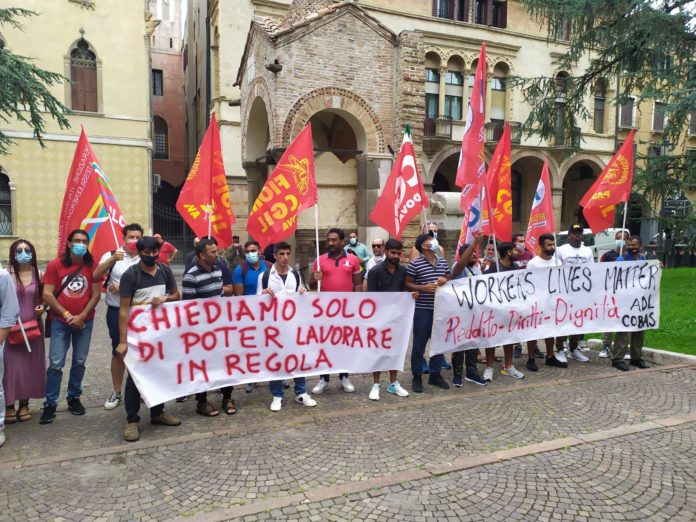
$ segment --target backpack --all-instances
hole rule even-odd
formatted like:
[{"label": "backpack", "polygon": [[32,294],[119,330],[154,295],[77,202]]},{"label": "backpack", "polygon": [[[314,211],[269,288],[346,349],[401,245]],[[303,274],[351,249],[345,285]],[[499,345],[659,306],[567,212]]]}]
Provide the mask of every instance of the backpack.
[{"label": "backpack", "polygon": [[[243,283],[246,279],[246,277],[248,273],[250,265],[248,262],[249,261],[245,261],[241,263],[241,268]],[[266,272],[268,272],[272,266],[273,265],[269,262],[263,259],[263,263],[265,263],[266,269],[265,273]]]},{"label": "backpack", "polygon": [[[109,270],[104,280],[103,285],[102,284],[103,289],[107,289],[108,287],[108,282],[111,276],[116,263],[109,268]],[[109,255],[113,256],[115,252],[115,250],[111,250]]]},{"label": "backpack", "polygon": [[[130,301],[131,303],[138,288],[141,280],[141,270],[139,264],[137,264],[132,266],[127,269],[126,273],[130,271],[134,271],[134,282],[133,289],[131,295]],[[156,266],[162,271],[165,281],[165,291],[169,288],[172,281],[172,275],[170,269],[166,268],[157,261]]]},{"label": "backpack", "polygon": [[[268,286],[270,277],[270,270],[265,270],[262,276],[262,288],[267,290]],[[290,269],[296,280],[296,285],[295,292],[298,292],[300,285],[300,274],[294,268],[290,268]]]}]

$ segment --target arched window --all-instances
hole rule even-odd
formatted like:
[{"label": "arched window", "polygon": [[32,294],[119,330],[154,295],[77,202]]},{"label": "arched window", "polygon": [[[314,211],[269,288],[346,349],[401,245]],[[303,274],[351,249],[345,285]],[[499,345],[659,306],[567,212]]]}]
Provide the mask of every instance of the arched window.
[{"label": "arched window", "polygon": [[0,173],[0,236],[9,236],[13,235],[12,218],[12,210],[11,193],[8,175]]},{"label": "arched window", "polygon": [[98,108],[97,64],[96,55],[90,48],[88,43],[85,39],[80,39],[75,47],[70,53],[71,106],[71,109],[76,111],[97,112]]},{"label": "arched window", "polygon": [[168,154],[168,126],[165,120],[158,116],[154,116],[153,126],[154,128],[154,159],[161,159],[165,160],[169,159]]}]

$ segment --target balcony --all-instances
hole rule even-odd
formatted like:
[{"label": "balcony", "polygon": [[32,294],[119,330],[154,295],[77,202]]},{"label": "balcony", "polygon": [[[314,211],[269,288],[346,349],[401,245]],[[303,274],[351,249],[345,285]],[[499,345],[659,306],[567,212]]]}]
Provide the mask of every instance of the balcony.
[{"label": "balcony", "polygon": [[452,140],[452,118],[447,116],[442,115],[437,118],[425,118],[424,123],[424,136],[423,145],[425,153],[431,153],[438,149],[443,142],[448,142]]},{"label": "balcony", "polygon": [[[485,143],[497,143],[500,139],[504,131],[505,122],[501,120],[492,120],[492,121],[485,123]],[[519,122],[510,122],[511,144],[521,144],[522,128],[522,124]]]}]

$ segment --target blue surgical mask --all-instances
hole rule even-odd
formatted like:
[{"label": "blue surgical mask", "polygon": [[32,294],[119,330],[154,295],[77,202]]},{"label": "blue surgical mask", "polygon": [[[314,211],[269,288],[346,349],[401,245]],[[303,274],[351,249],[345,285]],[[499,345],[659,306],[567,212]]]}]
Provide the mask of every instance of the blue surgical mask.
[{"label": "blue surgical mask", "polygon": [[259,260],[259,256],[257,252],[253,252],[251,253],[247,253],[246,256],[246,260],[251,264],[256,264]]},{"label": "blue surgical mask", "polygon": [[615,241],[616,247],[618,249],[619,249],[625,248],[625,241],[620,239]]},{"label": "blue surgical mask", "polygon": [[357,243],[357,239],[355,238],[350,238],[349,241],[350,245],[355,246]]},{"label": "blue surgical mask", "polygon": [[28,253],[23,251],[21,252],[17,252],[15,257],[18,263],[22,264],[26,264],[30,262],[32,259],[32,253]]},{"label": "blue surgical mask", "polygon": [[438,240],[434,237],[431,242],[431,250],[437,253],[439,253],[439,244]]},{"label": "blue surgical mask", "polygon": [[80,257],[84,256],[87,252],[87,245],[80,243],[76,243],[71,245],[71,250],[73,254],[79,257]]}]

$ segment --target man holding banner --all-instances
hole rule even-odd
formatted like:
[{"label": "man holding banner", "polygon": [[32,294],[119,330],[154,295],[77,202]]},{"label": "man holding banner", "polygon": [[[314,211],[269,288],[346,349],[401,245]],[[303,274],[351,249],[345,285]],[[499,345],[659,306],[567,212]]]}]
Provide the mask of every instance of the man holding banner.
[{"label": "man holding banner", "polygon": [[[150,304],[154,308],[165,302],[180,300],[180,295],[173,273],[169,267],[158,263],[159,243],[156,238],[147,236],[137,240],[137,248],[140,258],[140,262],[127,270],[121,279],[119,292],[120,296],[119,325],[120,342],[116,349],[118,355],[124,358],[128,350],[128,331],[131,306]],[[140,437],[139,426],[140,418],[138,414],[140,408],[141,396],[130,371],[125,386],[125,408],[127,416],[127,425],[124,432],[124,439],[129,442],[137,441]],[[164,404],[159,404],[150,408],[151,423],[169,426],[176,426],[182,424],[179,418],[164,412]]]}]

